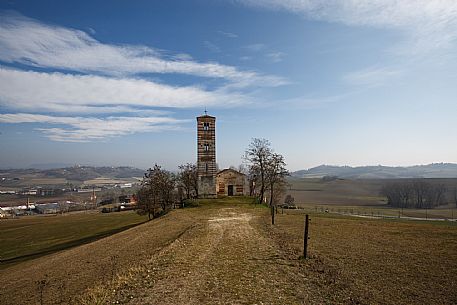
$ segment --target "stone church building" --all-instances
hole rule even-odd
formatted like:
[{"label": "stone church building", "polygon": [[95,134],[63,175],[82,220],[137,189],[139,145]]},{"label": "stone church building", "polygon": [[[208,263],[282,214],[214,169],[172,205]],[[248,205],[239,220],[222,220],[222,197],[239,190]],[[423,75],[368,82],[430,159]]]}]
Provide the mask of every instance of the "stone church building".
[{"label": "stone church building", "polygon": [[197,160],[198,182],[198,188],[199,198],[217,198],[217,196],[237,196],[247,194],[248,188],[246,185],[246,178],[244,174],[232,169],[227,169],[217,172],[216,159],[216,143],[215,126],[216,118],[207,114],[206,110],[204,115],[197,117]]},{"label": "stone church building", "polygon": [[246,183],[246,178],[244,174],[233,169],[225,169],[218,172],[216,176],[216,180],[217,194],[219,196],[239,196],[246,195],[247,188]]}]

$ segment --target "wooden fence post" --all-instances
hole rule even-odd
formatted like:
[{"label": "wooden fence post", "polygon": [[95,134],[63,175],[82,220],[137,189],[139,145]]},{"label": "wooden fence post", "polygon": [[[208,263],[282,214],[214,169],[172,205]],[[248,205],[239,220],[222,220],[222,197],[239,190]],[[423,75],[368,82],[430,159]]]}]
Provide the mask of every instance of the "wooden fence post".
[{"label": "wooden fence post", "polygon": [[306,213],[305,220],[304,238],[304,242],[303,257],[306,258],[307,258],[307,252],[308,240],[309,236],[308,238],[309,219],[309,215],[307,214]]}]

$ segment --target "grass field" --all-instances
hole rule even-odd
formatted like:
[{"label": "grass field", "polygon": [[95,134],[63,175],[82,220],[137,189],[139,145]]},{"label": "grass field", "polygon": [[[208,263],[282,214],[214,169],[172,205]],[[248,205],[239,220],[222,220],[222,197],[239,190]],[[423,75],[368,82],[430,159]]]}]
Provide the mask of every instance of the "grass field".
[{"label": "grass field", "polygon": [[[434,218],[457,219],[457,208],[453,202],[433,209],[408,209],[392,208],[388,206],[384,197],[380,196],[380,192],[383,185],[392,180],[376,179],[359,180],[341,179],[326,182],[321,179],[309,179],[289,178],[290,187],[286,192],[294,197],[296,205],[303,208],[309,212],[315,212],[328,210],[328,212],[350,214],[363,214],[369,216],[395,216],[425,218]],[[448,201],[452,201],[451,196],[452,191],[457,185],[457,179],[429,179],[444,184],[449,190],[447,196]]]},{"label": "grass field", "polygon": [[[320,204],[302,203],[296,205],[303,211],[297,211],[297,213],[301,213],[305,212],[312,213],[323,213],[327,211],[332,214],[338,214],[358,216],[375,217],[377,218],[388,217],[417,218],[425,219],[442,219],[453,220],[457,219],[457,208],[448,206],[431,209],[408,209],[392,208],[386,205],[373,206],[353,205],[345,205],[341,204],[337,205],[327,204]],[[291,210],[290,213],[294,213]]]},{"label": "grass field", "polygon": [[[330,303],[340,303],[339,294],[350,293],[362,304],[455,304],[457,300],[457,242],[457,224],[450,222],[416,222],[395,220],[361,219],[323,214],[311,214],[309,249],[311,257],[305,265],[305,272],[311,273],[315,270],[322,274],[324,286],[317,282],[316,287]],[[278,215],[275,227],[270,229],[280,243],[297,256],[302,250],[304,215],[290,214],[287,210],[285,215]],[[264,219],[268,224],[269,218]]]},{"label": "grass field", "polygon": [[0,255],[2,261],[1,268],[9,264],[47,254],[67,248],[89,242],[101,237],[112,234],[133,225],[139,224],[147,219],[143,216],[140,216],[133,212],[112,213],[106,214],[91,211],[90,213],[81,212],[61,215],[43,216],[34,216],[24,217],[17,219],[10,219],[0,220]]},{"label": "grass field", "polygon": [[[334,214],[309,212],[311,217],[309,249],[310,259],[300,259],[302,252],[304,210],[284,210],[284,214],[277,214],[275,227],[271,225],[268,207],[253,204],[251,198],[225,198],[216,200],[203,200],[191,208],[175,210],[160,218],[95,242],[40,258],[19,263],[0,272],[3,288],[0,292],[0,304],[38,303],[36,282],[46,277],[50,280],[45,293],[46,303],[79,304],[91,304],[103,300],[102,304],[122,303],[135,304],[255,304],[424,304],[457,304],[457,222],[426,222],[391,219],[363,219]],[[75,217],[75,225],[85,223],[84,217],[78,221]]]},{"label": "grass field", "polygon": [[343,205],[380,205],[385,204],[384,197],[380,196],[380,191],[384,182],[381,180],[341,180],[339,179],[327,182],[320,179],[309,179],[291,178],[287,180],[290,184],[289,190],[286,192],[294,197],[297,204],[320,204]]}]

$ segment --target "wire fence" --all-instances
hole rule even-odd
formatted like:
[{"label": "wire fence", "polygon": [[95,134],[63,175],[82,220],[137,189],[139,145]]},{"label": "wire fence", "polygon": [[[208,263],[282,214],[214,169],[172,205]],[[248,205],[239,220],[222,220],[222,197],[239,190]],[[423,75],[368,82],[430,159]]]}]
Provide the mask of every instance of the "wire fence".
[{"label": "wire fence", "polygon": [[304,214],[311,213],[334,214],[345,216],[378,219],[394,219],[417,220],[442,221],[457,221],[457,209],[436,210],[422,209],[423,210],[415,209],[392,209],[386,208],[386,209],[362,207],[346,207],[324,206],[298,206],[292,209],[280,208],[279,213],[286,214]]}]

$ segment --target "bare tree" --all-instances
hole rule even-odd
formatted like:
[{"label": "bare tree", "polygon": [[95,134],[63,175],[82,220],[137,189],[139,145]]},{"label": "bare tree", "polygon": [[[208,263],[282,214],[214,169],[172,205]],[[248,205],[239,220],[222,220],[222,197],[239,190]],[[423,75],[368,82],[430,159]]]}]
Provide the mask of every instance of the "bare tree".
[{"label": "bare tree", "polygon": [[426,208],[425,202],[427,193],[427,185],[425,181],[419,179],[415,179],[412,183],[413,190],[415,194],[415,199],[417,209],[418,208]]},{"label": "bare tree", "polygon": [[237,169],[237,171],[246,175],[248,174],[248,169],[244,164],[240,164]]},{"label": "bare tree", "polygon": [[284,203],[288,206],[290,206],[294,205],[294,197],[289,194],[285,197]]},{"label": "bare tree", "polygon": [[280,186],[286,187],[285,179],[287,175],[289,175],[284,158],[281,154],[276,153],[272,153],[267,159],[265,164],[265,168],[266,180],[268,181],[268,185],[270,194],[270,199],[269,204],[274,205],[278,202],[275,202],[275,187]]},{"label": "bare tree", "polygon": [[421,179],[413,179],[415,180],[387,183],[382,189],[381,194],[387,197],[388,204],[395,207],[406,208],[423,208],[428,209],[443,204],[446,191],[446,188],[443,184],[431,183]]},{"label": "bare tree", "polygon": [[66,212],[68,212],[69,208],[68,204],[64,201],[59,201],[57,202],[59,209],[60,213],[63,214]]},{"label": "bare tree", "polygon": [[145,173],[142,183],[141,188],[138,193],[138,210],[142,213],[147,213],[149,220],[158,216],[160,211],[163,212],[167,212],[172,206],[175,194],[174,193],[176,179],[172,173],[161,169],[156,163],[154,167],[149,169],[147,173]]},{"label": "bare tree", "polygon": [[155,217],[156,211],[158,208],[158,203],[157,198],[156,189],[153,184],[152,178],[152,169],[148,169],[148,173],[145,173],[141,186],[140,190],[139,190],[137,195],[138,199],[137,210],[138,208],[138,213],[143,214],[143,213],[148,214],[148,219],[150,220]]},{"label": "bare tree", "polygon": [[288,184],[287,183],[285,179],[280,181],[274,185],[274,191],[272,200],[273,204],[273,206],[277,207],[277,206],[281,201],[282,197],[283,199],[285,194],[286,193]]},{"label": "bare tree", "polygon": [[256,196],[256,190],[260,184],[259,182],[260,178],[260,173],[258,167],[254,165],[250,165],[248,169],[247,176],[248,181],[249,185],[249,196]]},{"label": "bare tree", "polygon": [[179,185],[183,188],[186,194],[186,198],[189,199],[192,197],[198,197],[198,174],[196,165],[191,163],[186,163],[188,164],[180,165],[179,168],[178,181]]},{"label": "bare tree", "polygon": [[255,166],[260,176],[259,183],[260,181],[260,190],[259,199],[261,203],[263,202],[265,197],[266,181],[266,177],[265,168],[267,160],[272,153],[271,145],[269,141],[265,139],[253,138],[246,151],[245,152],[244,159],[249,162],[251,166]]}]

